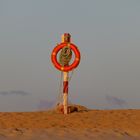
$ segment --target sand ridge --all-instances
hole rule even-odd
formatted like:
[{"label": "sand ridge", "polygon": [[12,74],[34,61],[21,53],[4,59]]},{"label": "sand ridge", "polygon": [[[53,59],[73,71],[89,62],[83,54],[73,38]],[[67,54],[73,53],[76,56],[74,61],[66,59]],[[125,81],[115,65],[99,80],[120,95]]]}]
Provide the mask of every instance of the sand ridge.
[{"label": "sand ridge", "polygon": [[140,110],[134,110],[131,109],[127,110],[85,110],[77,112],[72,113],[68,115],[66,115],[53,111],[49,111],[27,112],[1,112],[0,115],[0,137],[2,138],[16,137],[20,136],[21,137],[28,137],[32,137],[36,134],[38,134],[38,136],[44,136],[45,140],[45,136],[53,139],[57,138],[58,139],[66,138],[64,137],[69,136],[65,139],[72,138],[73,135],[73,139],[77,137],[77,139],[84,139],[84,138],[88,139],[95,138],[100,136],[105,137],[105,136],[114,137],[120,138],[127,137],[127,139],[140,137]]}]

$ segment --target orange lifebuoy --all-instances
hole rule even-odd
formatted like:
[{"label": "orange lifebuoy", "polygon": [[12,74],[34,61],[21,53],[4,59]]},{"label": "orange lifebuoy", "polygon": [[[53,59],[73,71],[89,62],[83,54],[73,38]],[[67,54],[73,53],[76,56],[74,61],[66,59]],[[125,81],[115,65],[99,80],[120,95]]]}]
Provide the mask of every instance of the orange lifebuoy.
[{"label": "orange lifebuoy", "polygon": [[[54,65],[58,70],[67,72],[72,70],[78,66],[80,62],[80,57],[81,59],[80,53],[76,45],[75,45],[71,43],[61,43],[59,44],[54,48],[52,52],[51,57],[52,62]],[[75,55],[75,59],[71,65],[67,66],[62,66],[58,63],[57,59],[57,55],[60,50],[64,47],[67,46],[71,48]]]}]

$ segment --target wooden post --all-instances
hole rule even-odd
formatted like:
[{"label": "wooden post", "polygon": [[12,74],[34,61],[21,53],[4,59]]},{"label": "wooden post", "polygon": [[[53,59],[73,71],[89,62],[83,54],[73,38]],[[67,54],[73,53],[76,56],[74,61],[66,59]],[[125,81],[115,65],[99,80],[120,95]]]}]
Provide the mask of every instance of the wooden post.
[{"label": "wooden post", "polygon": [[69,76],[68,72],[63,72],[63,104],[64,110],[64,114],[68,114],[68,82]]},{"label": "wooden post", "polygon": [[[69,113],[68,110],[68,88],[69,74],[68,72],[63,72],[63,100],[64,114],[68,114]],[[65,42],[70,43],[70,36],[71,38],[70,34],[66,33],[63,35],[62,36],[62,43]]]}]

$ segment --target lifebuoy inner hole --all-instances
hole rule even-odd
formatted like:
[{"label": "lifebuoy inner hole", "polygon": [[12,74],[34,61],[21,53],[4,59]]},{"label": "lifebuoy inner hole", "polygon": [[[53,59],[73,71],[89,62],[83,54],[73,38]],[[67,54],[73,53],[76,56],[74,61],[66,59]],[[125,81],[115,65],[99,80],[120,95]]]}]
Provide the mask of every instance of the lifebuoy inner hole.
[{"label": "lifebuoy inner hole", "polygon": [[[69,64],[70,65],[73,63],[76,57],[74,52],[71,48],[72,52],[72,57]],[[57,54],[56,55],[57,61],[59,64],[59,59],[60,53],[62,49],[61,48]]]}]

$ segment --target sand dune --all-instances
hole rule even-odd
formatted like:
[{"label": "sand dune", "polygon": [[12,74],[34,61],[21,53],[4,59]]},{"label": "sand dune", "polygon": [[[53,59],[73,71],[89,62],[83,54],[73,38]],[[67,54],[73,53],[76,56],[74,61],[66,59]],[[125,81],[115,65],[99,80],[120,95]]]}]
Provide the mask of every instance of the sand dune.
[{"label": "sand dune", "polygon": [[12,113],[2,112],[0,114],[0,140],[24,139],[29,140],[44,140],[48,139],[53,140],[68,140],[66,139],[71,140],[71,139],[78,140],[76,139],[82,140],[87,139],[102,140],[106,139],[110,140],[121,139],[131,140],[135,139],[140,140],[140,110],[89,110],[85,108],[80,109],[82,110],[78,110],[78,112],[74,112],[68,115],[64,115],[54,110],[49,111],[29,112],[10,112]]}]

